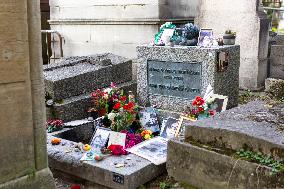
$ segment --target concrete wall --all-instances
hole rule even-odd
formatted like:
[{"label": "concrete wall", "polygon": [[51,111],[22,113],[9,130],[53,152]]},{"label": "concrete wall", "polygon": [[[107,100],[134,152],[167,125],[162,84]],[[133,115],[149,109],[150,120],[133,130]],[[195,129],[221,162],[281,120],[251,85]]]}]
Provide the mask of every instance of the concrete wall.
[{"label": "concrete wall", "polygon": [[51,173],[47,167],[46,141],[44,124],[45,120],[44,97],[43,89],[40,35],[40,20],[39,1],[35,0],[24,0],[18,1],[4,0],[0,2],[0,45],[0,82],[0,144],[0,189],[25,188],[33,188],[44,189],[55,188]]},{"label": "concrete wall", "polygon": [[220,0],[216,1],[208,0],[200,0],[200,11],[198,16],[196,19],[196,23],[202,27],[200,28],[212,28],[215,36],[222,37],[225,30],[230,29],[236,31],[237,34],[236,43],[241,46],[241,54],[240,77],[240,87],[246,89],[257,89],[263,85],[267,74],[267,62],[268,40],[268,21],[262,10],[261,11],[258,5],[258,0],[240,0],[236,1]]},{"label": "concrete wall", "polygon": [[197,13],[198,0],[111,0],[87,0],[83,1],[73,0],[50,0],[51,19],[50,22],[52,29],[61,33],[65,40],[64,51],[64,56],[79,55],[88,55],[97,53],[110,52],[123,56],[131,58],[136,58],[136,45],[152,42],[155,34],[158,30],[161,24],[166,21],[187,22],[195,17]]}]

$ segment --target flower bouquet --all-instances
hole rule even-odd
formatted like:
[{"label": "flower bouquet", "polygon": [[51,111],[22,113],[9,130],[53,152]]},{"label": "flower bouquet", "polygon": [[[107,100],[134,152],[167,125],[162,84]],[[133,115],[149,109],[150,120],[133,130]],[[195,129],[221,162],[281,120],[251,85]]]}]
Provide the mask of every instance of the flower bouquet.
[{"label": "flower bouquet", "polygon": [[63,129],[63,121],[58,119],[54,120],[49,120],[46,124],[46,128],[48,133],[55,132],[53,131],[58,131]]},{"label": "flower bouquet", "polygon": [[202,97],[198,96],[192,101],[192,106],[190,107],[188,112],[184,113],[183,117],[184,116],[188,118],[193,121],[200,119],[209,117],[214,115],[215,114],[214,105],[214,100],[211,98],[206,99],[208,100],[204,100]]}]

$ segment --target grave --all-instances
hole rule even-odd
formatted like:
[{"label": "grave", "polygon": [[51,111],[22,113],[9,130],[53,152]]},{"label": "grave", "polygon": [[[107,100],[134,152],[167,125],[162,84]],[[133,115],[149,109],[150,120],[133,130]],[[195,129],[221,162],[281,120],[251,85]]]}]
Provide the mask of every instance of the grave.
[{"label": "grave", "polygon": [[52,99],[54,104],[50,107],[48,107],[48,118],[56,117],[64,121],[69,121],[81,119],[88,117],[87,111],[91,103],[90,93],[99,88],[103,88],[108,87],[111,82],[118,84],[118,87],[123,89],[125,91],[136,91],[136,82],[132,80],[132,61],[123,57],[108,53],[90,56],[72,57],[62,59],[60,62],[44,65],[44,74],[45,90],[49,99]]},{"label": "grave", "polygon": [[[84,152],[75,147],[79,142],[88,143],[92,136],[94,129],[94,123],[91,121],[82,120],[82,123],[76,124],[69,128],[65,128],[60,131],[47,134],[47,141],[49,141],[54,137],[58,137],[62,139],[61,144],[57,145],[53,145],[49,142],[47,144],[49,165],[54,173],[64,174],[70,177],[79,179],[86,181],[99,188],[131,189],[134,189],[158,176],[167,170],[164,163],[158,166],[153,164],[149,161],[133,154],[118,156],[110,156],[101,161],[79,161],[83,155]],[[126,162],[127,163],[125,167],[116,168],[114,163],[121,163]]]},{"label": "grave", "polygon": [[228,110],[212,118],[202,120],[195,122],[185,121],[183,125],[185,128],[185,139],[174,139],[169,141],[168,148],[168,153],[167,168],[169,175],[174,177],[177,181],[184,182],[195,187],[204,189],[249,188],[264,188],[275,189],[284,187],[283,170],[275,174],[275,167],[271,167],[263,165],[264,161],[261,163],[236,156],[237,152],[242,149],[259,154],[265,155],[267,161],[267,157],[272,157],[275,165],[277,161],[282,162],[284,159],[284,136],[283,131],[284,117],[284,104],[276,104],[272,102],[254,101],[245,105]]},{"label": "grave", "polygon": [[[209,84],[213,87],[214,93],[217,94],[228,96],[228,109],[238,105],[239,81],[240,46],[224,46],[208,48],[190,47],[184,47],[180,46],[174,47],[161,47],[146,45],[137,47],[138,57],[137,85],[138,101],[140,106],[152,106],[154,105],[159,109],[167,110],[177,112],[183,112],[190,104],[192,99],[196,96],[203,96]],[[221,53],[225,53],[227,58],[222,61],[219,57]]]}]

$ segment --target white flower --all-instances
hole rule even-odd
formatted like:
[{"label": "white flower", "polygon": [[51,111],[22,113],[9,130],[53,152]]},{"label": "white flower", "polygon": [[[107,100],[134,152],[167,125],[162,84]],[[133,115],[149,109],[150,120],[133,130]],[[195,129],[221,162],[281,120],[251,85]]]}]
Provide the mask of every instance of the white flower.
[{"label": "white flower", "polygon": [[108,94],[104,94],[103,98],[107,100],[108,98]]},{"label": "white flower", "polygon": [[116,113],[109,113],[108,115],[108,119],[112,121],[114,121],[115,116],[116,118]]},{"label": "white flower", "polygon": [[211,97],[207,99],[206,102],[206,103],[211,104],[214,102],[214,98]]},{"label": "white flower", "polygon": [[48,106],[52,106],[54,103],[52,99],[48,100],[46,102],[47,107]]},{"label": "white flower", "polygon": [[112,89],[111,88],[107,88],[103,90],[105,91],[104,92],[109,94],[110,93]]}]

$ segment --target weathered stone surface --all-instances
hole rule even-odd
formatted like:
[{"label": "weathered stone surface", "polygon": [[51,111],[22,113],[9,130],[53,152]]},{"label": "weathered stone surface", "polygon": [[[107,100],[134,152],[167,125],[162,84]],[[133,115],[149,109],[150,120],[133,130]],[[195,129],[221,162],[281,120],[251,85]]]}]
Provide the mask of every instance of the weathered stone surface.
[{"label": "weathered stone surface", "polygon": [[255,188],[264,189],[279,189],[284,187],[284,176],[282,172],[280,175],[271,175],[272,169],[264,166],[238,159],[201,148],[176,140],[170,140],[168,144],[168,149],[167,170],[169,175],[173,177],[178,181],[185,183],[200,189],[226,189],[230,188],[239,189],[251,189]]},{"label": "weathered stone surface", "polygon": [[265,82],[265,91],[272,94],[274,96],[280,99],[283,98],[284,98],[284,80],[282,79],[267,78]]},{"label": "weathered stone surface", "polygon": [[[81,119],[88,117],[88,110],[92,105],[90,93],[82,95],[73,97],[66,99],[64,99],[62,103],[57,103],[52,107],[47,109],[48,118],[51,119],[53,115],[52,115],[51,111],[54,111],[55,115],[55,117],[64,121],[69,121]],[[118,85],[118,88],[123,90],[124,91],[127,96],[130,90],[131,91],[136,95],[137,88],[137,84],[133,82],[127,82],[122,84]]]},{"label": "weathered stone surface", "polygon": [[284,79],[284,53],[283,55],[284,49],[284,45],[271,45],[270,63],[270,77],[273,78]]},{"label": "weathered stone surface", "polygon": [[[48,148],[49,166],[54,170],[58,170],[65,173],[70,175],[75,176],[93,183],[105,186],[110,188],[121,189],[134,189],[143,184],[151,180],[159,175],[165,171],[165,164],[157,166],[146,160],[133,154],[131,154],[124,156],[113,156],[107,157],[103,160],[99,162],[93,161],[89,161],[81,162],[80,159],[84,153],[79,150],[75,150],[74,145],[79,144],[76,142],[84,142],[88,141],[91,137],[93,132],[92,131],[94,126],[93,123],[87,123],[82,125],[75,128],[66,128],[61,131],[48,134],[47,146]],[[73,132],[74,136],[71,140],[78,140],[75,142],[71,142],[73,141],[62,139],[61,145],[51,145],[50,141],[52,137],[64,137],[63,132],[69,132],[69,134],[65,136],[69,136],[70,132]],[[120,183],[114,182],[113,179],[114,174],[119,174],[124,178],[124,182]],[[123,161],[127,163],[125,167],[119,168],[115,167],[114,163],[123,163]],[[130,157],[130,160],[125,159]],[[75,137],[75,131],[77,134]]]},{"label": "weathered stone surface", "polygon": [[26,176],[24,176],[6,183],[0,184],[0,189],[55,189],[55,186],[51,171],[50,172],[49,168],[46,168],[39,171],[34,172],[32,171]]},{"label": "weathered stone surface", "polygon": [[[96,55],[88,57],[74,57],[74,59],[79,61],[74,61],[72,57],[65,60],[64,59],[59,63],[55,65],[50,64],[44,68],[44,75],[46,91],[55,100],[61,100],[69,97],[76,96],[90,92],[98,88],[103,88],[108,86],[112,82],[118,84],[132,80],[132,64],[131,60],[122,57],[107,53],[107,54]],[[110,59],[113,64],[106,66],[101,65],[103,60]]]},{"label": "weathered stone surface", "polygon": [[[222,37],[225,31],[229,29],[236,32],[236,44],[240,44],[240,71],[239,80],[241,88],[246,89],[256,90],[264,86],[265,79],[267,78],[267,63],[268,43],[269,21],[261,6],[260,5],[259,0],[245,0],[233,1],[221,0],[217,1],[205,0],[200,0],[199,13],[194,22],[201,27],[200,28],[212,28],[215,36]],[[235,15],[233,16],[227,16],[229,15]]]},{"label": "weathered stone surface", "polygon": [[158,32],[160,25],[168,21],[171,22],[186,23],[193,20],[198,10],[199,0],[193,0],[111,0],[106,1],[102,0],[91,0],[79,2],[75,0],[50,0],[51,17],[50,21],[51,29],[55,30],[62,34],[67,39],[63,46],[65,55],[70,56],[87,55],[95,53],[99,53],[110,52],[122,56],[130,58],[136,58],[136,53],[135,49],[137,45],[144,44],[152,42],[154,34]]},{"label": "weathered stone surface", "polygon": [[[202,67],[201,84],[201,93],[203,96],[209,83],[213,88],[215,94],[225,95],[229,97],[228,108],[236,107],[238,103],[238,92],[239,84],[238,80],[239,76],[239,62],[240,58],[239,53],[239,46],[226,46],[215,48],[180,47],[155,47],[146,45],[137,47],[139,65],[138,63],[137,79],[138,99],[139,104],[143,106],[152,105],[156,105],[158,109],[163,109],[172,111],[181,112],[185,110],[191,103],[191,99],[185,100],[184,99],[154,94],[148,94],[148,85],[147,70],[148,60],[152,60],[176,62],[201,63]],[[227,69],[222,72],[217,72],[217,52],[221,52],[223,51],[229,53],[229,64]]]},{"label": "weathered stone surface", "polygon": [[43,126],[45,121],[44,110],[43,85],[41,64],[40,25],[40,16],[39,1],[35,0],[14,1],[6,0],[0,1],[0,26],[1,30],[0,35],[0,71],[0,123],[1,135],[0,140],[1,144],[0,151],[0,189],[53,189],[55,187],[52,175],[47,166],[46,144],[44,127]]},{"label": "weathered stone surface", "polygon": [[254,151],[270,155],[278,159],[284,159],[284,135],[282,131],[284,124],[284,105],[277,105],[273,107],[270,107],[261,101],[254,101],[247,104],[221,113],[212,118],[201,120],[194,122],[184,121],[185,129],[185,133],[186,141],[191,141],[189,140],[197,141],[204,144],[208,144],[222,148],[226,148],[235,150],[239,150],[243,148],[250,148]]}]

